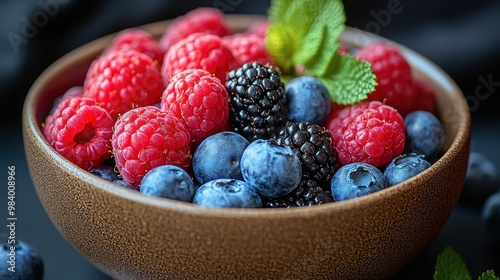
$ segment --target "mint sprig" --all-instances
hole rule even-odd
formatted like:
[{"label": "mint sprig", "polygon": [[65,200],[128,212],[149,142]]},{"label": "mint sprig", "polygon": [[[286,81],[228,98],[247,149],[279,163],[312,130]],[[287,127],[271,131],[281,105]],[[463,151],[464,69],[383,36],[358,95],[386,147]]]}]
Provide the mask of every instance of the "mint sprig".
[{"label": "mint sprig", "polygon": [[[270,54],[285,77],[291,78],[300,75],[311,75],[321,80],[328,89],[331,97],[334,102],[345,105],[355,103],[364,99],[374,90],[377,83],[370,65],[352,56],[338,54],[340,36],[345,29],[345,15],[342,0],[313,0],[303,1],[281,0],[272,0],[268,15],[270,25],[266,37],[266,45]],[[300,67],[303,72],[297,72]]]},{"label": "mint sprig", "polygon": [[369,93],[373,91],[376,84],[376,78],[372,71],[370,64],[359,60],[349,55],[336,55],[333,58],[325,75],[318,77],[326,86],[329,89],[330,95],[336,103],[344,105],[353,104],[359,101],[366,99]]},{"label": "mint sprig", "polygon": [[[458,280],[470,280],[472,279],[464,261],[457,252],[450,247],[447,247],[438,255],[433,280],[447,280],[451,279]],[[495,274],[493,270],[487,270],[478,277],[478,280],[500,280]]]}]

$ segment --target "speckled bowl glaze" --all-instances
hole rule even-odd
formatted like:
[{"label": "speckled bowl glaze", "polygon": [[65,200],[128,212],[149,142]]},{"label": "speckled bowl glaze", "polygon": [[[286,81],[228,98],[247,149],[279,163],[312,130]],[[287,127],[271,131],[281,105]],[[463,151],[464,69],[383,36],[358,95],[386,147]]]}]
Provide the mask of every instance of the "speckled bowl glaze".
[{"label": "speckled bowl glaze", "polygon": [[[381,279],[389,277],[406,266],[430,244],[446,222],[459,197],[467,165],[470,137],[470,115],[467,103],[461,91],[448,75],[427,59],[406,48],[402,48],[415,72],[429,79],[437,91],[438,112],[446,131],[446,152],[431,168],[403,183],[358,199],[305,208],[285,209],[206,209],[187,203],[146,196],[115,185],[92,175],[72,164],[50,147],[41,133],[41,125],[50,109],[55,98],[71,86],[82,85],[87,68],[112,39],[112,34],[87,44],[71,52],[54,63],[34,83],[25,101],[23,115],[23,138],[29,170],[39,198],[52,221],[65,238],[86,258],[97,267],[115,279],[361,279]],[[351,46],[360,46],[372,41],[385,39],[349,27],[342,36],[342,41]],[[242,31],[259,17],[244,15],[234,15],[226,17],[234,31]],[[158,36],[162,33],[169,20],[141,27]]]}]

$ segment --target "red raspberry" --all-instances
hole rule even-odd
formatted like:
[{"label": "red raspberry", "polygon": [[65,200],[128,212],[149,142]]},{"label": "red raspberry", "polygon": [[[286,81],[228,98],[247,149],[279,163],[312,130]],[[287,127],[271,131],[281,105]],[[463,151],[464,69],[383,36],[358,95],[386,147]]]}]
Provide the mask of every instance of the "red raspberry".
[{"label": "red raspberry", "polygon": [[337,163],[341,166],[351,163],[358,162],[364,162],[378,167],[388,163],[396,156],[400,155],[403,151],[405,143],[405,127],[402,116],[392,107],[384,104],[379,101],[365,101],[344,108],[337,112],[333,112],[334,116],[330,118],[326,126],[332,135],[332,145],[337,151],[338,155],[338,159]]},{"label": "red raspberry", "polygon": [[231,32],[225,20],[224,15],[220,10],[214,8],[204,7],[200,8],[197,8],[175,19],[172,23],[168,25],[159,41],[160,46],[163,51],[167,51],[173,45],[179,41],[194,33],[206,33],[216,35],[220,37],[226,36]]},{"label": "red raspberry", "polygon": [[267,31],[270,25],[270,23],[267,19],[264,19],[256,21],[249,26],[245,33],[250,34],[254,34],[260,36],[261,38],[265,38],[267,33]]},{"label": "red raspberry", "polygon": [[116,121],[111,141],[113,153],[116,162],[116,166],[124,181],[135,188],[139,189],[142,178],[148,171],[155,167],[162,165],[171,164],[184,168],[189,166],[190,154],[190,150],[188,145],[190,141],[189,133],[183,124],[173,116],[169,115],[158,108],[153,106],[145,106],[136,108],[126,112]]},{"label": "red raspberry", "polygon": [[52,114],[48,116],[43,127],[43,133],[45,138],[54,149],[68,160],[80,167],[87,170],[100,165],[106,159],[110,157],[110,142],[114,121],[107,111],[96,104],[94,100],[90,98],[80,97],[68,97],[61,100]]},{"label": "red raspberry", "polygon": [[164,55],[164,51],[162,51],[158,43],[154,37],[148,32],[144,30],[137,28],[129,28],[119,32],[112,41],[106,51],[113,50],[126,50],[133,49],[140,52],[145,54],[151,57],[160,71]]},{"label": "red raspberry", "polygon": [[410,66],[406,59],[397,46],[384,42],[376,42],[367,45],[359,50],[355,55],[359,59],[370,62],[378,83],[374,92],[368,95],[368,100],[378,100],[397,109],[402,116],[404,116],[409,113],[415,101],[415,96],[412,89],[412,74]]},{"label": "red raspberry", "polygon": [[159,102],[164,88],[159,71],[154,64],[152,59],[147,55],[134,50],[121,51],[119,50],[113,50],[96,59],[89,68],[84,84],[84,96],[93,98],[104,108],[109,112],[115,120],[119,115],[133,108],[141,106],[153,105]]},{"label": "red raspberry", "polygon": [[83,87],[81,86],[75,86],[70,88],[66,91],[66,92],[58,97],[54,100],[53,105],[49,114],[52,114],[55,110],[60,102],[64,99],[68,98],[69,97],[81,97],[83,94]]},{"label": "red raspberry", "polygon": [[162,110],[175,116],[184,121],[190,133],[192,142],[195,146],[208,136],[225,129],[229,114],[229,96],[225,87],[220,80],[205,70],[199,69],[188,69],[173,76],[162,96],[161,105]]},{"label": "red raspberry", "polygon": [[230,47],[234,55],[238,61],[240,66],[246,63],[257,62],[264,64],[273,64],[273,62],[268,51],[265,43],[265,39],[255,34],[250,34],[241,33],[222,37],[223,41]]},{"label": "red raspberry", "polygon": [[436,98],[434,90],[428,82],[419,76],[415,76],[413,82],[413,87],[414,93],[416,97],[416,101],[412,107],[411,111],[415,111],[420,110],[427,111],[436,114],[437,110]]},{"label": "red raspberry", "polygon": [[340,46],[337,52],[339,53],[337,54],[344,55],[348,55],[350,52],[349,46],[348,48],[346,45],[340,45]]},{"label": "red raspberry", "polygon": [[238,66],[238,62],[229,47],[222,40],[222,38],[216,35],[200,33],[194,33],[178,42],[170,48],[165,55],[164,62],[162,69],[162,75],[163,81],[167,86],[171,77],[176,74],[185,70],[194,68],[203,69],[215,75],[221,82],[225,82],[227,73]]},{"label": "red raspberry", "polygon": [[83,93],[83,87],[81,86],[73,86],[66,91],[61,98],[61,100],[70,97],[82,97]]}]

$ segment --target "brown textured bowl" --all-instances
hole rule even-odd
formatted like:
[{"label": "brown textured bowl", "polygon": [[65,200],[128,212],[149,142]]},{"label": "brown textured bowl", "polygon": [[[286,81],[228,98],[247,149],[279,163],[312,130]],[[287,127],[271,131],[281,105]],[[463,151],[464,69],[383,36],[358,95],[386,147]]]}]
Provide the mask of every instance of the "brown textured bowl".
[{"label": "brown textured bowl", "polygon": [[[439,115],[446,129],[446,153],[431,168],[403,183],[361,198],[307,208],[283,209],[204,209],[188,203],[149,197],[117,186],[90,174],[74,165],[55,152],[43,138],[40,127],[55,97],[71,86],[81,85],[87,69],[91,62],[112,39],[109,35],[76,49],[53,64],[35,82],[26,98],[23,113],[23,138],[30,173],[39,198],[52,221],[65,238],[85,257],[97,267],[116,279],[380,279],[388,277],[408,265],[437,235],[447,220],[457,201],[465,175],[469,151],[470,131],[470,115],[466,101],[457,85],[440,69],[428,60],[407,48],[403,49],[415,72],[429,79],[437,91]],[[341,39],[347,44],[357,46],[382,38],[353,29],[348,28]],[[242,31],[255,20],[255,16],[233,16],[226,17],[235,31]],[[159,37],[169,21],[142,26]]]}]

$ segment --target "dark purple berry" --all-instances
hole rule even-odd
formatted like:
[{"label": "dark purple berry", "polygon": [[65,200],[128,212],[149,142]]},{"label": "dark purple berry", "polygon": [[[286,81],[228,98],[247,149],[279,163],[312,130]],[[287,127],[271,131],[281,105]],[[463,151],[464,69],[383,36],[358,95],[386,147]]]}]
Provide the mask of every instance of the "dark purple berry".
[{"label": "dark purple berry", "polygon": [[302,179],[298,187],[294,189],[290,194],[276,198],[272,198],[263,196],[261,197],[265,208],[285,208],[298,207],[319,205],[328,203],[333,202],[333,199],[330,190],[325,190],[319,186],[317,182],[303,175]]},{"label": "dark purple berry", "polygon": [[275,139],[278,144],[290,147],[295,154],[299,157],[302,165],[302,172],[303,176],[307,176],[307,179],[311,179],[317,182],[320,187],[329,189],[330,181],[336,169],[335,164],[337,160],[337,155],[336,151],[332,146],[332,138],[330,132],[324,127],[319,125],[306,122],[288,122],[286,126],[281,129]]},{"label": "dark purple berry", "polygon": [[277,133],[280,128],[286,124],[287,116],[286,96],[284,90],[284,84],[281,79],[281,73],[278,68],[268,65],[264,65],[257,62],[245,64],[241,67],[233,70],[228,73],[225,85],[229,95],[229,123],[233,127],[234,131],[242,135],[250,141],[258,139],[270,139]]}]

